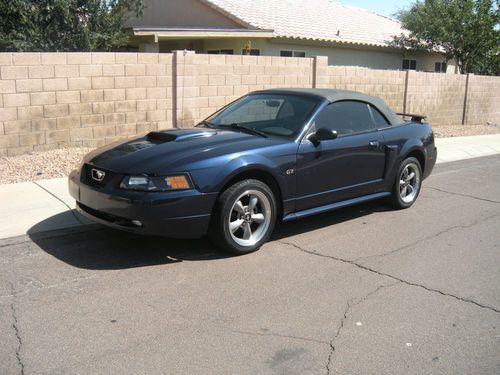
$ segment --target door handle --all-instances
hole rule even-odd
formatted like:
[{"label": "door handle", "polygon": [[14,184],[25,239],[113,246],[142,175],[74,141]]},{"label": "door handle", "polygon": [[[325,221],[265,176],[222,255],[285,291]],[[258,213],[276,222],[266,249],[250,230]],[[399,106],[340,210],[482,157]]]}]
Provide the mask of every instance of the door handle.
[{"label": "door handle", "polygon": [[379,141],[375,140],[371,141],[369,143],[370,148],[371,147],[379,147],[380,145]]}]

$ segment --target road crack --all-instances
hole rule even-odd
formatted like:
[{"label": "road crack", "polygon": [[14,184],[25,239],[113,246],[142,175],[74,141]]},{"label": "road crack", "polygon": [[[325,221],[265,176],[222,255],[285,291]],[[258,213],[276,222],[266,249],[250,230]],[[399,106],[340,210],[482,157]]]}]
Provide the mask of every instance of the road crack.
[{"label": "road crack", "polygon": [[412,282],[384,272],[379,271],[368,266],[358,263],[354,261],[320,253],[305,249],[293,243],[279,240],[280,243],[293,247],[302,252],[313,255],[334,260],[357,267],[358,268],[382,276],[387,277],[405,284],[409,286],[417,287],[427,291],[439,294],[443,296],[450,297],[462,302],[470,303],[475,305],[478,307],[498,313],[500,313],[500,309],[480,303],[471,299],[460,297],[450,293],[444,292],[440,290],[425,286],[425,285]]},{"label": "road crack", "polygon": [[15,353],[17,361],[19,365],[21,375],[24,375],[25,371],[24,364],[22,360],[21,353],[22,348],[23,344],[20,333],[19,326],[15,304],[15,294],[14,285],[11,283],[12,301],[10,305],[13,321],[12,328],[13,326],[14,331],[18,344],[17,348]]},{"label": "road crack", "polygon": [[500,216],[500,214],[495,214],[484,218],[475,220],[471,223],[466,225],[455,225],[431,235],[421,239],[417,240],[414,242],[395,249],[385,253],[377,254],[363,257],[359,257],[353,260],[357,262],[361,260],[365,260],[375,258],[379,258],[394,254],[402,251],[412,247],[422,242],[430,240],[438,237],[446,233],[456,229],[467,229],[472,227],[478,224],[496,217]]},{"label": "road crack", "polygon": [[365,301],[373,295],[382,289],[388,287],[392,287],[400,282],[396,282],[386,285],[380,285],[374,290],[370,292],[362,298],[353,298],[347,301],[347,304],[342,317],[338,328],[336,333],[329,343],[330,348],[330,352],[328,358],[326,367],[327,371],[327,375],[331,373],[331,364],[333,355],[335,351],[335,344],[334,346],[335,341],[339,336],[343,328],[348,315],[350,309],[355,306]]},{"label": "road crack", "polygon": [[481,201],[485,201],[486,202],[500,204],[500,201],[492,200],[484,198],[466,194],[454,192],[434,187],[429,186],[425,186],[426,189],[429,189],[441,192],[450,194],[469,198]]}]

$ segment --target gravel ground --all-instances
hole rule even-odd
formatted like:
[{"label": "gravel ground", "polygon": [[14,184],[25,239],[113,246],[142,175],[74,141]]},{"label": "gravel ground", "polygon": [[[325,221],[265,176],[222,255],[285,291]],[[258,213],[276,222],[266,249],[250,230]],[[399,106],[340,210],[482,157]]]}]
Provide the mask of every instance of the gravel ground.
[{"label": "gravel ground", "polygon": [[[30,154],[12,157],[2,157],[0,160],[0,184],[4,184],[53,178],[68,176],[69,172],[79,165],[83,156],[92,150],[89,148],[64,148],[43,152],[38,152]],[[500,126],[489,124],[488,125],[466,126],[438,126],[434,127],[435,136],[440,138],[477,135],[492,134],[500,133]]]},{"label": "gravel ground", "polygon": [[488,124],[486,125],[482,125],[466,126],[462,125],[442,126],[437,126],[433,127],[434,132],[436,137],[441,138],[451,137],[470,136],[479,135],[496,134],[500,133],[500,125],[492,124]]},{"label": "gravel ground", "polygon": [[39,152],[18,156],[0,158],[0,184],[5,184],[61,177],[66,176],[79,165],[84,155],[93,150],[89,148],[63,148],[43,152]]}]

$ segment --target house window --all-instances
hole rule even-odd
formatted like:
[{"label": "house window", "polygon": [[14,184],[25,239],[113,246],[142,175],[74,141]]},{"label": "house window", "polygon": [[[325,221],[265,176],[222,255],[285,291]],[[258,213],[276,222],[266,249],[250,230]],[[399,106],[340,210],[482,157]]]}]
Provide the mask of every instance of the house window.
[{"label": "house window", "polygon": [[207,53],[210,54],[216,54],[233,55],[234,53],[235,52],[231,49],[221,49],[219,50],[208,50]]},{"label": "house window", "polygon": [[242,51],[242,55],[248,55],[259,56],[260,54],[260,50],[258,49],[253,49],[247,50],[243,49]]},{"label": "house window", "polygon": [[403,59],[402,69],[405,70],[416,70],[416,60],[407,59]]},{"label": "house window", "polygon": [[446,73],[447,69],[447,63],[445,62],[436,62],[435,65],[435,72]]},{"label": "house window", "polygon": [[285,57],[305,57],[305,52],[301,51],[282,50],[281,50],[280,52],[280,56]]}]

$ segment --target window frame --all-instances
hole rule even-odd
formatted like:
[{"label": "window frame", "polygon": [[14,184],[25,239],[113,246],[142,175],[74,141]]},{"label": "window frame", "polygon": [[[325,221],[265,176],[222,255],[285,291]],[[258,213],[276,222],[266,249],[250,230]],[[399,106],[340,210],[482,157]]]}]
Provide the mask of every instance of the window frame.
[{"label": "window frame", "polygon": [[345,134],[338,134],[337,138],[341,138],[346,137],[375,132],[379,132],[379,128],[376,125],[370,107],[370,103],[360,100],[354,100],[346,99],[344,100],[339,100],[328,104],[319,110],[316,114],[309,128],[303,138],[304,139],[308,139],[309,135],[317,131],[316,122],[321,113],[325,110],[330,106],[336,104],[346,102],[353,102],[365,104],[368,108],[368,112],[370,117],[372,127],[371,131],[370,129],[363,131]]},{"label": "window frame", "polygon": [[[368,106],[373,123],[374,124],[376,129],[378,130],[382,130],[387,129],[393,127],[393,126],[384,114],[374,105],[370,103],[368,103]],[[385,121],[386,121],[387,125],[383,127],[379,127],[377,124],[373,111],[373,110],[377,111],[382,117]]]},{"label": "window frame", "polygon": [[[305,51],[293,50],[280,50],[280,57],[295,57],[304,58],[306,57],[306,53]],[[284,52],[292,54],[289,56],[283,56],[282,53]],[[295,56],[298,54],[303,54],[303,56]]]},{"label": "window frame", "polygon": [[[234,50],[232,49],[209,49],[211,50],[207,50],[207,54],[222,55],[234,55]],[[230,53],[226,53],[230,51],[232,52]]]},{"label": "window frame", "polygon": [[439,62],[435,62],[435,68],[434,72],[439,73],[446,73],[447,71],[447,62],[441,62],[437,61]]},{"label": "window frame", "polygon": [[[245,52],[247,50],[243,49],[241,51],[241,55],[244,56],[260,56],[260,49],[255,48],[251,48],[253,49],[250,49],[250,54],[247,55]],[[258,53],[256,54],[252,54],[252,51],[256,51]]]},{"label": "window frame", "polygon": [[[412,70],[413,71],[417,71],[417,61],[416,59],[412,59],[404,58],[402,62],[402,70],[404,71],[408,71]],[[405,68],[405,61],[408,61],[408,68]],[[412,64],[414,62],[415,67],[416,68],[412,69]]]}]

